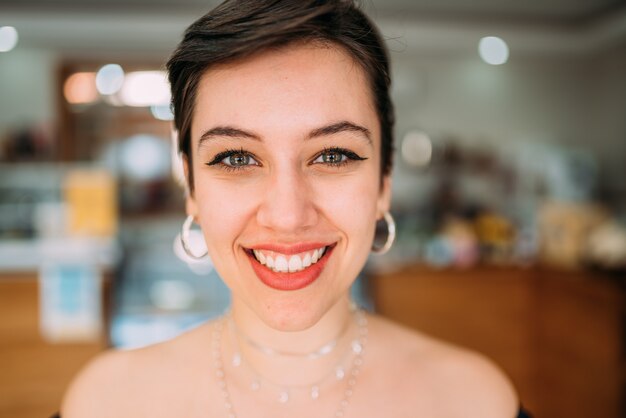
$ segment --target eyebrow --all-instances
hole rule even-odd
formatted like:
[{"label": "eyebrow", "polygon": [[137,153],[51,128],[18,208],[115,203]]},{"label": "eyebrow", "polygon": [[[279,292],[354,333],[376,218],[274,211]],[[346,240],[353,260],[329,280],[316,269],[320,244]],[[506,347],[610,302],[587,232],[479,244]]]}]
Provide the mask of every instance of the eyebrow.
[{"label": "eyebrow", "polygon": [[261,138],[257,135],[253,133],[237,128],[228,126],[217,126],[206,131],[202,134],[199,140],[198,147],[199,149],[203,142],[217,137],[222,137],[246,139],[251,139],[261,141]]},{"label": "eyebrow", "polygon": [[[341,121],[317,128],[309,132],[306,139],[311,139],[320,137],[333,135],[338,133],[347,132],[355,132],[360,134],[370,145],[372,144],[371,133],[367,128],[348,121]],[[216,126],[204,132],[199,139],[198,148],[206,141],[219,137],[226,137],[236,139],[250,139],[258,141],[262,141],[261,137],[255,133],[231,126]]]},{"label": "eyebrow", "polygon": [[339,133],[346,132],[354,132],[359,133],[367,140],[370,145],[372,144],[371,134],[369,130],[366,128],[348,121],[343,121],[335,123],[314,130],[309,133],[308,138],[310,139],[323,136],[327,136]]}]

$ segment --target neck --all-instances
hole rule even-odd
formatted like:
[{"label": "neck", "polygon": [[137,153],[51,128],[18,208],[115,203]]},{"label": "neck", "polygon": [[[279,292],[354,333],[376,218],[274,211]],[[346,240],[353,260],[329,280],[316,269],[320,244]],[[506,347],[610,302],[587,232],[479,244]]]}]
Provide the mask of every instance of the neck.
[{"label": "neck", "polygon": [[[274,325],[269,325],[245,304],[237,300],[233,300],[231,315],[235,325],[241,334],[260,345],[284,352],[292,352],[305,354],[316,350],[325,344],[337,338],[352,320],[352,311],[349,297],[347,294],[341,298],[320,318],[301,318],[301,324],[294,325],[290,324],[285,326],[296,330],[277,329]],[[294,313],[291,317],[299,316],[299,313]]]},{"label": "neck", "polygon": [[[234,333],[229,337],[230,341],[228,349],[230,353],[239,352],[256,372],[274,381],[289,385],[309,384],[320,379],[334,369],[345,357],[354,331],[354,320],[349,298],[347,294],[336,303],[318,320],[310,320],[315,324],[308,326],[307,320],[302,320],[303,328],[293,331],[278,330],[264,322],[257,314],[240,301],[233,300],[232,309],[232,321],[239,338]],[[335,340],[337,344],[330,354],[311,359],[305,355],[314,352]],[[252,341],[256,344],[273,350],[277,353],[290,353],[297,354],[292,356],[276,355],[269,355],[247,343],[245,339]]]}]

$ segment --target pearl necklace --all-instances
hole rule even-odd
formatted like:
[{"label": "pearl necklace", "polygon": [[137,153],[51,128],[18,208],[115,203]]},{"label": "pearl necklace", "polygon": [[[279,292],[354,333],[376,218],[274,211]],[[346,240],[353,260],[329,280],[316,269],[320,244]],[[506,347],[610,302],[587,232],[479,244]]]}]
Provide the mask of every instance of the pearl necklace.
[{"label": "pearl necklace", "polygon": [[[355,313],[355,318],[358,328],[358,336],[351,342],[350,349],[346,355],[354,355],[351,365],[346,388],[338,407],[335,412],[334,417],[343,417],[352,395],[362,366],[365,346],[367,339],[368,328],[367,319],[362,311],[357,309]],[[226,375],[223,367],[221,341],[224,323],[228,318],[221,318],[216,322],[212,334],[212,345],[215,374],[224,403],[224,407],[229,418],[237,418],[226,380]],[[270,384],[281,388],[278,401],[285,405],[290,399],[290,388],[271,382]],[[314,401],[320,398],[320,385],[327,379],[325,377],[309,387],[310,398]],[[334,371],[335,379],[342,380],[347,376],[342,366],[337,366]],[[242,360],[240,354],[236,352],[233,356],[232,365],[238,368]],[[261,386],[261,380],[256,378],[249,387],[254,391],[258,391]],[[292,386],[291,389],[302,388]]]}]

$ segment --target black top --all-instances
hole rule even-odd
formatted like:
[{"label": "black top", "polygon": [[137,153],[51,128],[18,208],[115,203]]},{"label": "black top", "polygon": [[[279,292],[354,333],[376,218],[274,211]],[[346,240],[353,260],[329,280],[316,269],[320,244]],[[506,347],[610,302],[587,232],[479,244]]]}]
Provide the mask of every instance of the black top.
[{"label": "black top", "polygon": [[[522,408],[520,408],[517,418],[532,418],[532,416]],[[61,415],[58,413],[49,418],[61,418]]]}]

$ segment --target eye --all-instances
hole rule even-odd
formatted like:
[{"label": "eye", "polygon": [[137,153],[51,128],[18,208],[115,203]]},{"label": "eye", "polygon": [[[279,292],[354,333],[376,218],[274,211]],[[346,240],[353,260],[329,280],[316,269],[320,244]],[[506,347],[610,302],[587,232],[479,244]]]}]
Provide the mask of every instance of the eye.
[{"label": "eye", "polygon": [[313,162],[318,162],[330,164],[338,164],[345,161],[348,157],[346,155],[336,150],[329,150],[324,152]]},{"label": "eye", "polygon": [[361,157],[355,153],[349,150],[341,148],[334,147],[325,149],[313,160],[312,164],[324,164],[332,166],[339,166],[355,161],[365,160],[366,158]]},{"label": "eye", "polygon": [[259,162],[254,158],[252,154],[242,149],[240,150],[227,150],[216,155],[211,162],[205,163],[210,166],[217,166],[224,169],[234,170],[239,169],[244,169],[253,166],[260,166]]},{"label": "eye", "polygon": [[226,165],[233,167],[241,167],[249,165],[252,160],[256,166],[256,162],[249,154],[241,153],[234,153],[223,159],[221,162]]}]

